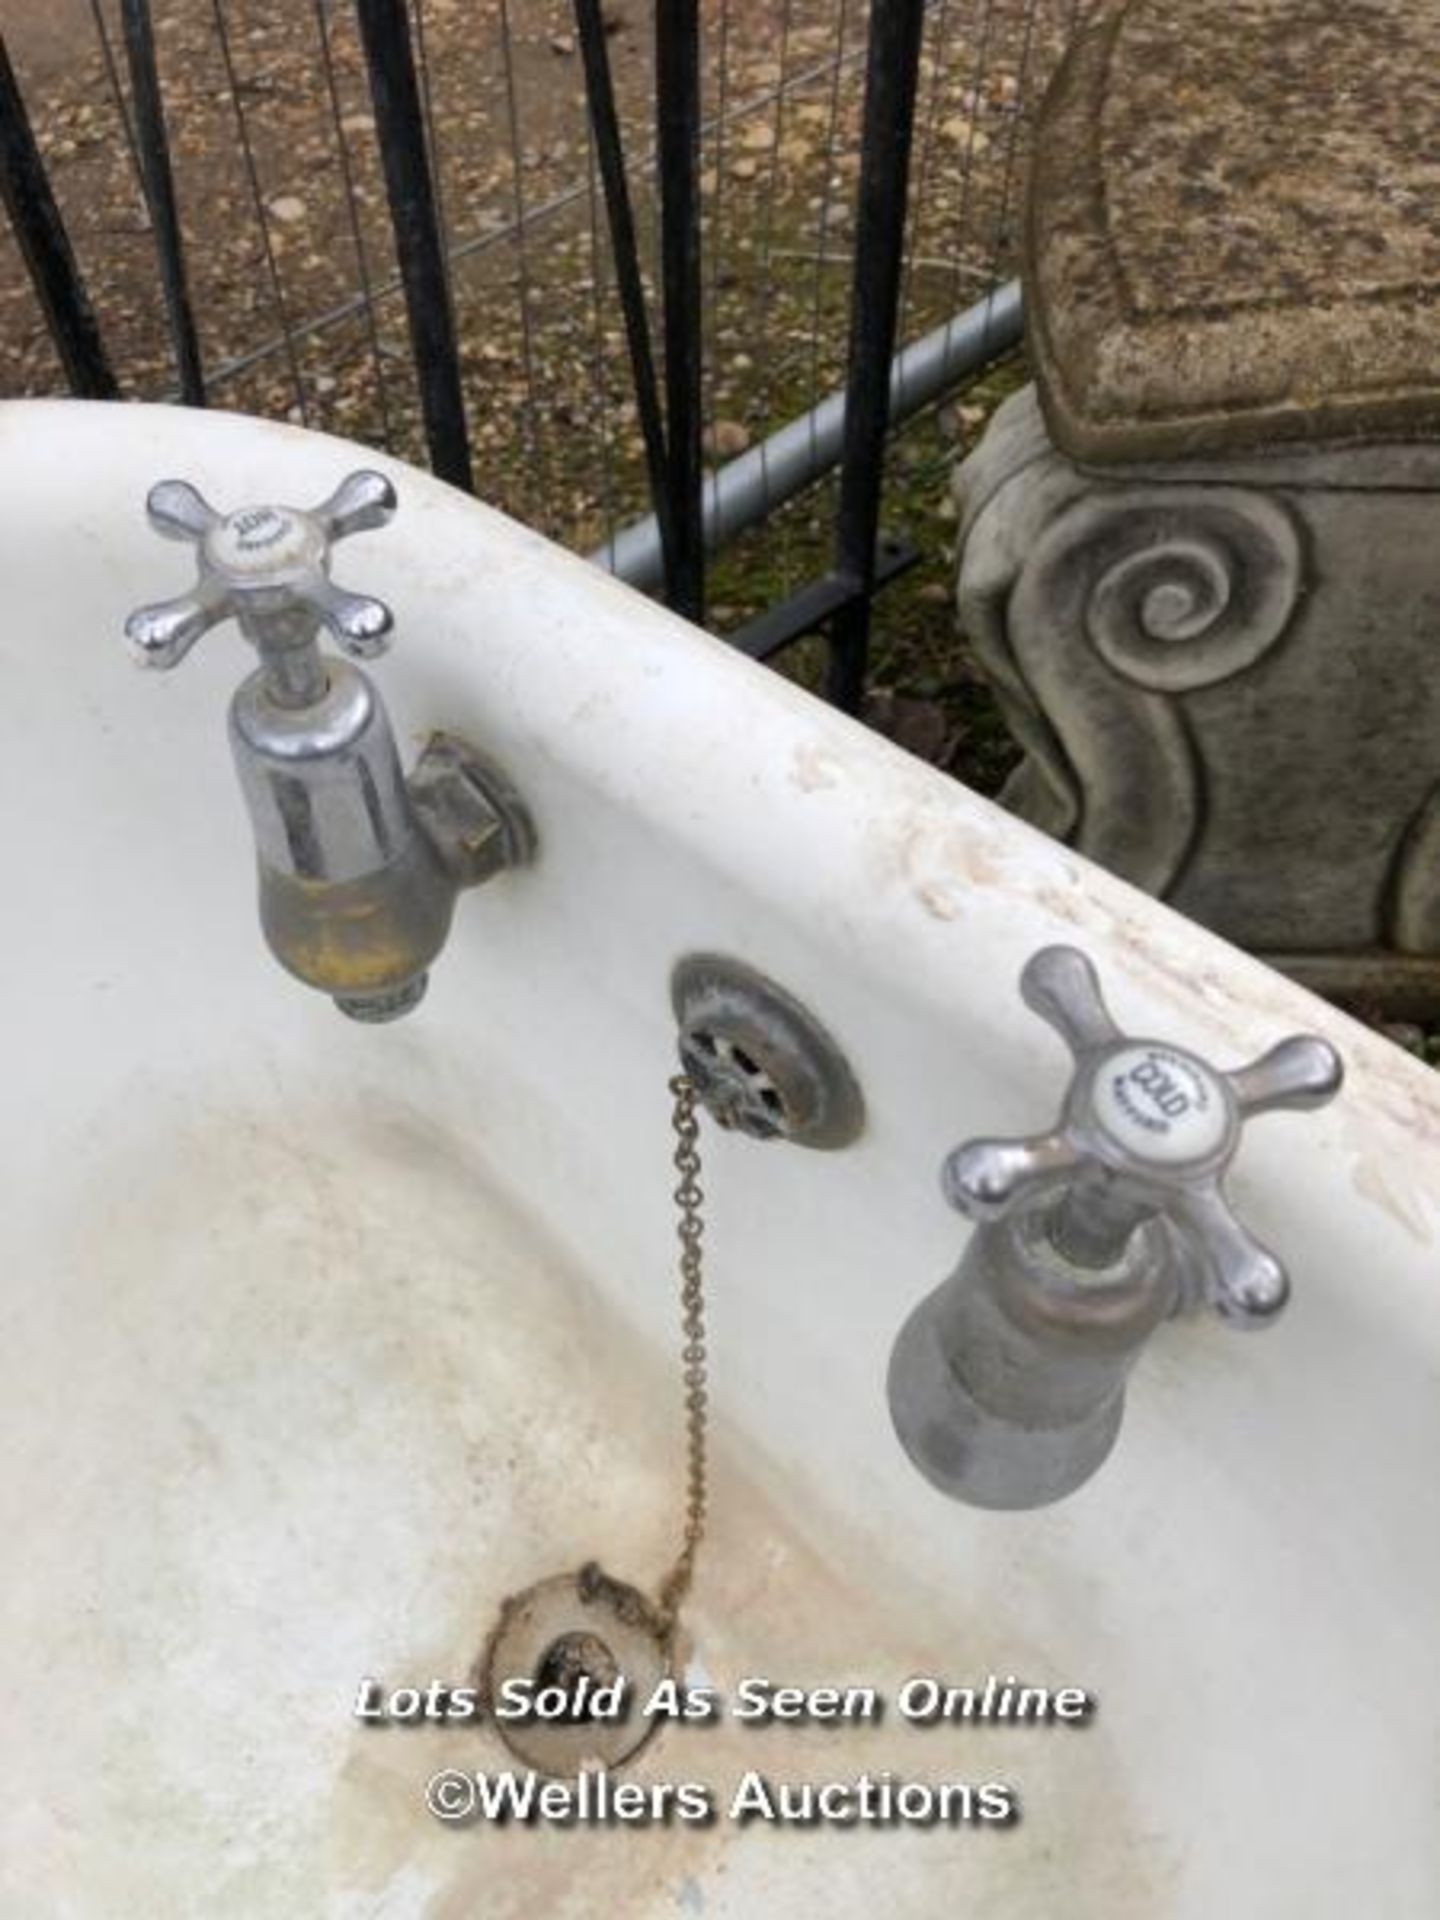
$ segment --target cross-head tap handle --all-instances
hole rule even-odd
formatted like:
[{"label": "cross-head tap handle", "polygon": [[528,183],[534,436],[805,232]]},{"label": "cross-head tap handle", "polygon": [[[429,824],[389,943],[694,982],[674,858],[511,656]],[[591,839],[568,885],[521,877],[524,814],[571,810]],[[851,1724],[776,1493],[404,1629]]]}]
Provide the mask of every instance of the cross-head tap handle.
[{"label": "cross-head tap handle", "polygon": [[1344,1076],[1340,1057],[1325,1040],[1304,1034],[1285,1039],[1245,1067],[1223,1072],[1179,1045],[1123,1034],[1105,1006],[1095,969],[1083,952],[1054,945],[1034,953],[1021,974],[1021,996],[1067,1043],[1076,1064],[1055,1128],[1034,1138],[973,1140],[952,1151],[943,1166],[943,1187],[952,1205],[975,1221],[997,1220],[1020,1208],[1049,1202],[1052,1239],[1058,1248],[1089,1268],[1105,1266],[1118,1257],[1135,1226],[1157,1214],[1169,1220],[1200,1260],[1205,1296],[1220,1314],[1238,1326],[1263,1326],[1285,1305],[1289,1286],[1282,1264],[1236,1219],[1222,1186],[1247,1119],[1275,1108],[1315,1108],[1334,1098]]},{"label": "cross-head tap handle", "polygon": [[221,515],[188,481],[160,480],[149,492],[146,509],[152,527],[165,538],[192,543],[197,549],[198,577],[192,590],[176,598],[137,609],[124,627],[133,653],[144,666],[160,669],[175,668],[209,627],[233,616],[257,649],[279,694],[305,692],[319,670],[314,640],[321,625],[329,630],[346,653],[365,660],[385,651],[393,618],[382,601],[338,587],[330,578],[331,549],[338,539],[388,523],[396,508],[394,488],[380,473],[361,470],[348,475],[328,498],[312,509],[257,503]]}]

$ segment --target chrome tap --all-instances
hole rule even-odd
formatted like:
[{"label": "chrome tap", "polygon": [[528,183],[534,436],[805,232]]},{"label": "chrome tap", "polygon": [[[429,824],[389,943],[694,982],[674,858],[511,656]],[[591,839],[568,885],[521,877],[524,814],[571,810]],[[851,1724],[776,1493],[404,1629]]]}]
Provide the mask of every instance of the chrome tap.
[{"label": "chrome tap", "polygon": [[311,511],[264,503],[220,515],[186,481],[162,480],[148,494],[147,513],[157,533],[196,545],[199,577],[189,594],[133,612],[124,629],[136,658],[150,669],[174,669],[209,627],[233,616],[259,656],[259,667],[239,686],[230,706],[229,739],[257,844],[261,925],[274,955],[294,976],[331,995],[342,1012],[367,1022],[394,1018],[416,1006],[425,989],[429,966],[448,936],[456,893],[532,856],[533,836],[524,809],[504,778],[463,741],[434,734],[407,783],[379,692],[361,669],[319,649],[319,631],[326,627],[352,659],[372,659],[387,648],[393,618],[381,601],[340,588],[329,576],[334,541],[385,524],[396,510],[395,490],[378,472],[356,472]]},{"label": "chrome tap", "polygon": [[1051,1132],[1023,1140],[973,1140],[945,1160],[941,1184],[951,1205],[978,1224],[956,1272],[916,1308],[898,1336],[889,1371],[888,1398],[896,1431],[914,1463],[942,1492],[984,1507],[1019,1508],[1043,1505],[1075,1490],[1103,1464],[1121,1425],[1127,1375],[1154,1329],[1169,1316],[1209,1305],[1239,1329],[1268,1326],[1285,1305],[1289,1285],[1278,1259],[1251,1236],[1231,1212],[1221,1186],[1247,1118],[1273,1108],[1314,1108],[1333,1098],[1343,1080],[1340,1058],[1325,1041],[1304,1035],[1286,1039],[1246,1068],[1222,1073],[1180,1046],[1123,1035],[1105,1007],[1093,966],[1079,951],[1058,945],[1035,953],[1021,976],[1022,997],[1067,1042],[1076,1063],[1059,1121]]}]

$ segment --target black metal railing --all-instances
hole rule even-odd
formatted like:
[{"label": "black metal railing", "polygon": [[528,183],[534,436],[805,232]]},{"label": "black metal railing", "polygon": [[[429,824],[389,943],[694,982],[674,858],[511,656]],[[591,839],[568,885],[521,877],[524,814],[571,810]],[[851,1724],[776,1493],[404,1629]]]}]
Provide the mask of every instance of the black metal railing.
[{"label": "black metal railing", "polygon": [[[704,467],[708,385],[716,384],[716,317],[725,297],[718,228],[729,162],[725,143],[774,110],[774,138],[753,142],[767,156],[773,192],[787,93],[823,82],[811,114],[827,112],[809,356],[812,387],[820,381],[820,329],[848,330],[838,482],[830,508],[830,560],[778,593],[727,636],[749,655],[768,660],[808,633],[823,633],[829,648],[825,690],[840,706],[858,710],[865,689],[872,601],[916,556],[903,539],[880,528],[895,397],[892,364],[920,266],[909,186],[927,43],[932,72],[919,175],[933,179],[944,126],[934,72],[944,62],[958,0],[873,0],[862,40],[849,30],[850,0],[839,0],[835,44],[828,59],[818,56],[810,27],[803,61],[791,55],[793,0],[781,0],[778,76],[737,104],[726,83],[727,0],[722,1],[717,97],[707,101],[704,27],[699,0],[653,0],[650,138],[629,154],[611,46],[612,23],[599,0],[573,0],[573,40],[583,74],[592,203],[603,206],[607,254],[591,261],[597,365],[594,431],[610,459],[613,405],[603,375],[602,277],[614,291],[648,497],[657,525],[665,600],[697,622],[706,614],[706,539],[721,491]],[[403,298],[415,418],[430,467],[453,485],[474,489],[476,460],[456,278],[514,238],[531,441],[538,386],[529,339],[535,298],[523,249],[527,229],[586,196],[584,185],[525,206],[509,9],[502,7],[515,218],[460,240],[449,230],[440,175],[445,123],[433,104],[423,0],[354,0],[357,64],[367,90],[395,275],[371,274],[367,257],[376,244],[344,114],[334,44],[343,16],[314,0],[326,101],[334,127],[361,291],[305,319],[292,316],[226,26],[225,0],[209,0],[278,326],[275,338],[238,352],[204,352],[176,178],[176,147],[157,55],[151,0],[117,0],[127,96],[99,0],[91,0],[108,86],[138,173],[178,399],[195,405],[277,352],[288,360],[294,398],[289,417],[309,422],[317,387],[300,363],[306,341],[363,316],[389,444],[394,397],[382,389],[396,350],[379,317],[385,301]],[[105,306],[90,297],[10,60],[0,39],[0,191],[48,333],[73,393],[114,398],[126,379],[107,345]],[[842,142],[837,134],[841,78],[851,70],[865,74],[849,253],[833,249]],[[775,279],[773,202],[768,205],[753,299],[760,322]],[[996,288],[1019,122],[1011,123],[988,288]],[[1037,0],[1009,0],[1028,62]],[[978,74],[992,30],[993,0],[977,0]],[[654,229],[636,213],[635,181],[654,179]],[[850,277],[844,308],[821,295],[842,258]],[[1015,343],[1013,302],[992,332],[995,351]],[[978,140],[973,125],[965,161],[965,204]]]},{"label": "black metal railing", "polygon": [[453,312],[416,70],[406,0],[356,0],[403,288],[431,466],[436,475],[468,491],[473,490],[473,476]]},{"label": "black metal railing", "polygon": [[158,270],[180,385],[180,398],[189,405],[206,405],[205,381],[187,274],[184,242],[176,203],[168,130],[159,81],[149,0],[121,0],[121,18],[142,184],[156,247]]},{"label": "black metal railing", "polygon": [[79,397],[102,399],[114,398],[118,389],[92,305],[49,182],[4,40],[0,35],[0,191],[48,329],[72,391]]}]

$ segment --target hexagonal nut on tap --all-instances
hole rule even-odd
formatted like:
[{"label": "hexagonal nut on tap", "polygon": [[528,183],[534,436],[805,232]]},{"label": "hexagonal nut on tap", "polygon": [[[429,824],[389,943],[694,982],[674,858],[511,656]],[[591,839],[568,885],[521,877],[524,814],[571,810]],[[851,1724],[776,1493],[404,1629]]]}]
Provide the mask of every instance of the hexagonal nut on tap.
[{"label": "hexagonal nut on tap", "polygon": [[1314,1036],[1291,1036],[1245,1067],[1223,1072],[1183,1047],[1123,1034],[1104,1004],[1094,967],[1079,950],[1057,945],[1035,953],[1021,975],[1025,1003],[1058,1032],[1076,1064],[1055,1129],[1024,1140],[972,1140],[949,1154],[941,1176],[946,1197],[966,1217],[985,1222],[1050,1201],[1051,1238],[1057,1250],[1081,1267],[1101,1268],[1118,1258],[1135,1226],[1157,1215],[1168,1222],[1195,1259],[1201,1296],[1232,1324],[1246,1328],[1267,1325],[1285,1305],[1289,1284],[1280,1262],[1236,1219],[1222,1188],[1245,1122],[1266,1110],[1315,1108],[1333,1099],[1343,1080],[1342,1060],[1329,1044]]}]

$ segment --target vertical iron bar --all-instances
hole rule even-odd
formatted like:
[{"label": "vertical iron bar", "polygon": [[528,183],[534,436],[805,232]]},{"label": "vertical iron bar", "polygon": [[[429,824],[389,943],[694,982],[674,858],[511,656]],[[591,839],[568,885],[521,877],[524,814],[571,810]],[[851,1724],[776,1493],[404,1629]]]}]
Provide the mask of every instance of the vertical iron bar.
[{"label": "vertical iron bar", "polygon": [[638,255],[638,245],[611,74],[601,0],[573,0],[584,71],[588,109],[606,207],[616,279],[630,359],[632,383],[645,452],[651,495],[661,543],[667,603],[675,604],[678,587],[676,539],[662,413]]},{"label": "vertical iron bar", "polygon": [[[715,61],[714,147],[710,168],[714,183],[710,198],[708,230],[710,242],[707,267],[704,243],[708,225],[702,220],[702,278],[713,288],[708,313],[708,339],[702,346],[702,388],[709,394],[704,406],[713,420],[717,415],[716,390],[721,378],[721,321],[722,289],[725,283],[725,195],[727,114],[729,91],[730,0],[719,0],[720,13]],[[710,491],[712,504],[717,496],[720,456],[712,450]]]},{"label": "vertical iron bar", "polygon": [[860,179],[856,225],[844,444],[836,531],[836,571],[860,590],[831,623],[827,697],[849,712],[859,711],[865,683],[890,387],[889,370],[894,348],[908,196],[908,173],[926,0],[872,0]]},{"label": "vertical iron bar", "polygon": [[597,146],[593,126],[589,126],[587,147],[588,219],[593,363],[590,431],[599,435],[601,450],[601,497],[611,568],[613,572],[616,517],[614,486],[614,449],[612,419],[608,403],[609,382],[604,323],[604,260],[600,235],[600,186]]},{"label": "vertical iron bar", "polygon": [[146,199],[156,244],[160,275],[176,360],[182,402],[198,407],[207,404],[203,369],[186,276],[182,235],[176,201],[148,0],[121,0],[121,19]]},{"label": "vertical iron bar", "polygon": [[32,130],[4,40],[0,34],[0,191],[50,335],[73,393],[82,398],[111,399],[119,392],[97,323]]},{"label": "vertical iron bar", "polygon": [[405,0],[356,0],[409,324],[431,467],[438,477],[473,492],[473,479],[454,324],[432,180],[426,154],[424,127]]},{"label": "vertical iron bar", "polygon": [[656,0],[656,42],[657,152],[660,193],[668,468],[674,529],[675,566],[670,605],[685,617],[700,624],[704,616],[704,573],[702,483],[702,410],[701,273],[698,188],[700,101],[698,0]]}]

